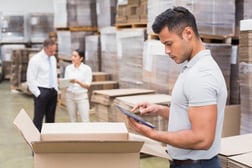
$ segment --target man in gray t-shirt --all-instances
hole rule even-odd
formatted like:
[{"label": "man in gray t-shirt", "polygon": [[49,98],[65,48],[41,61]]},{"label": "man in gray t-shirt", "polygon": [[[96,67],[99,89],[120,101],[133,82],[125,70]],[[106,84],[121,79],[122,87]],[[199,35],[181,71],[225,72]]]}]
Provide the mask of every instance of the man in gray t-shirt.
[{"label": "man in gray t-shirt", "polygon": [[142,124],[138,123],[132,119],[128,118],[129,123],[132,128],[143,135],[167,144],[167,151],[173,160],[171,163],[171,168],[176,168],[182,165],[188,168],[221,168],[220,162],[217,156],[220,150],[222,128],[224,116],[224,112],[227,96],[227,91],[225,81],[222,72],[212,57],[210,51],[206,50],[199,36],[194,16],[186,9],[182,7],[174,7],[173,9],[169,9],[157,16],[152,27],[154,32],[158,34],[161,42],[165,45],[165,52],[178,64],[186,62],[174,86],[172,93],[172,99],[170,107],[161,106],[143,102],[134,107],[132,111],[139,109],[142,114],[155,114],[169,119],[168,131],[159,131],[148,127]]}]

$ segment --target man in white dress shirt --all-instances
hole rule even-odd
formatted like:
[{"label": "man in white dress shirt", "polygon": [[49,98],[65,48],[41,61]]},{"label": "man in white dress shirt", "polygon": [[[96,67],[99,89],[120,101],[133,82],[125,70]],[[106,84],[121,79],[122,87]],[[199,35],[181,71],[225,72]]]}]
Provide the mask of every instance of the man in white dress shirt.
[{"label": "man in white dress shirt", "polygon": [[43,48],[40,52],[36,54],[29,60],[27,72],[27,81],[29,90],[33,93],[34,107],[34,116],[33,121],[38,130],[41,131],[44,115],[45,117],[45,123],[53,123],[55,120],[55,113],[57,102],[57,93],[58,89],[56,59],[54,55],[56,50],[56,45],[54,41],[50,39],[46,39],[43,44]]}]

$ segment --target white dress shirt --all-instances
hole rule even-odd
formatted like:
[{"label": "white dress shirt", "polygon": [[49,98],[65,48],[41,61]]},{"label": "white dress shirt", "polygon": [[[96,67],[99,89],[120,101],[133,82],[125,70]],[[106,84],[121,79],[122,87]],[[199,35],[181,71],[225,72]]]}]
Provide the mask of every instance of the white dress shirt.
[{"label": "white dress shirt", "polygon": [[[27,71],[27,82],[29,89],[32,93],[33,95],[37,97],[40,95],[40,90],[37,88],[39,87],[48,88],[52,88],[52,87],[58,90],[57,73],[57,67],[56,60],[55,56],[49,56],[44,52],[44,49],[41,50],[41,51],[33,56],[32,57],[29,61]],[[53,86],[50,86],[49,80],[50,74],[49,76],[49,71],[50,71],[48,57],[50,58],[52,69],[53,75],[52,73],[53,79]]]}]

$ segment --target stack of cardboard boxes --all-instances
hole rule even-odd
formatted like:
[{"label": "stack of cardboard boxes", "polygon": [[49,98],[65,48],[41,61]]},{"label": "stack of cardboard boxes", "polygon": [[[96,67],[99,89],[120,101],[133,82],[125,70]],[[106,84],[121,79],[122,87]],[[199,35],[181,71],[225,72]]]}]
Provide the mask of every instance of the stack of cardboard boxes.
[{"label": "stack of cardboard boxes", "polygon": [[248,134],[244,135],[240,135],[228,137],[222,139],[222,146],[221,151],[219,155],[220,160],[221,158],[222,164],[222,168],[244,168],[251,167],[252,165],[251,159],[252,153],[252,144],[251,137],[252,139],[252,134]]},{"label": "stack of cardboard boxes", "polygon": [[140,23],[143,24],[147,24],[147,0],[128,0],[127,2],[123,1],[121,2],[119,1],[117,5],[117,9],[116,24],[136,24]]},{"label": "stack of cardboard boxes", "polygon": [[153,91],[154,90],[129,88],[130,89],[115,89],[97,90],[93,91],[91,99],[91,102],[94,104],[96,116],[96,120],[99,121],[107,121],[116,122],[118,121],[117,116],[114,109],[112,105],[114,100],[116,97],[120,97],[132,95],[143,95],[152,94],[155,92]]}]

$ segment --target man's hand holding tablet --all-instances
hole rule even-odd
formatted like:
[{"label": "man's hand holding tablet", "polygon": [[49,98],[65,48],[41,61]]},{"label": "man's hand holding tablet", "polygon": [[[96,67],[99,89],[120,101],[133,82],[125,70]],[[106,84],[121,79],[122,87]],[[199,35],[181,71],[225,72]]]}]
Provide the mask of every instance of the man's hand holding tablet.
[{"label": "man's hand holding tablet", "polygon": [[138,122],[147,126],[151,128],[155,128],[155,126],[149,122],[147,121],[146,121],[133,113],[128,111],[124,109],[118,105],[116,105],[116,108],[121,112],[127,116],[131,118],[132,118]]}]

